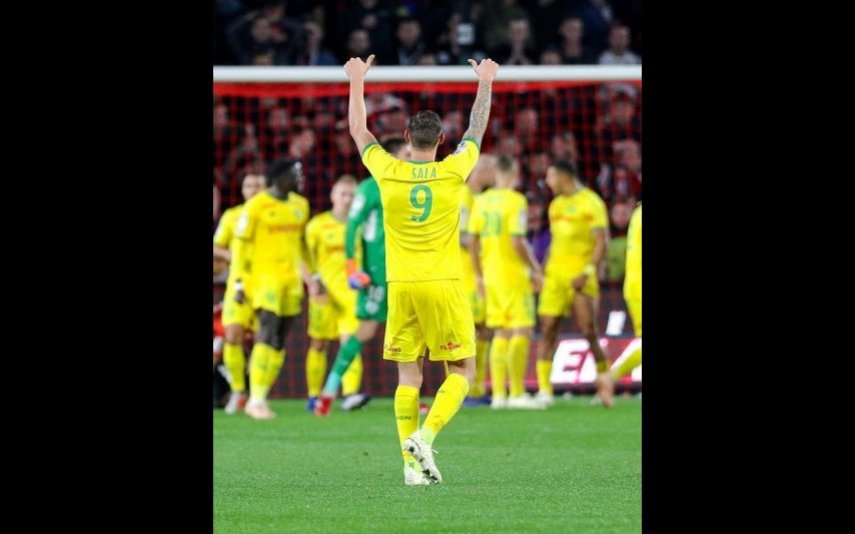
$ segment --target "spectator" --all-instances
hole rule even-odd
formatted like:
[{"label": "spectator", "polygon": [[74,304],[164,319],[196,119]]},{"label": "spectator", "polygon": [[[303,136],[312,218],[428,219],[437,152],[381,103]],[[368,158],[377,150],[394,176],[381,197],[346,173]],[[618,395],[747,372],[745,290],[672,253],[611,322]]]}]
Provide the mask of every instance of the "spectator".
[{"label": "spectator", "polygon": [[365,60],[370,54],[371,43],[368,32],[362,28],[351,31],[348,37],[345,53],[345,58],[342,63],[351,57],[359,57]]},{"label": "spectator", "polygon": [[580,64],[597,64],[596,56],[587,48],[583,45],[584,26],[581,18],[577,17],[570,17],[563,20],[559,28],[560,44],[559,46],[562,57],[562,63],[571,65]]},{"label": "spectator", "polygon": [[541,52],[539,60],[539,64],[544,65],[558,65],[562,64],[562,57],[560,53],[557,48],[553,47],[548,47]]},{"label": "spectator", "polygon": [[597,120],[596,130],[598,135],[595,158],[602,162],[612,164],[616,164],[615,153],[616,143],[630,139],[641,143],[641,120],[636,116],[635,88],[628,85],[611,86],[612,95],[607,104],[606,113]]},{"label": "spectator", "polygon": [[514,135],[519,142],[521,146],[522,151],[527,154],[539,151],[545,148],[541,146],[543,142],[540,135],[539,120],[537,111],[530,107],[525,107],[516,112],[514,118]]},{"label": "spectator", "polygon": [[598,54],[607,48],[607,38],[609,30],[614,18],[612,9],[607,0],[584,0],[582,5],[578,10],[578,15],[582,21],[584,30],[583,43],[593,54]]},{"label": "spectator", "polygon": [[297,65],[324,66],[335,66],[340,64],[337,58],[323,45],[324,31],[321,25],[314,21],[309,21],[304,24],[306,39],[306,45],[305,50],[298,56]]},{"label": "spectator", "polygon": [[343,35],[354,29],[360,29],[365,30],[372,45],[371,52],[376,54],[377,58],[389,56],[392,46],[390,38],[392,34],[392,14],[389,9],[376,0],[360,0],[356,2],[348,2],[350,5],[343,16],[338,19],[340,31],[338,35]]},{"label": "spectator", "polygon": [[535,55],[533,43],[530,33],[529,21],[525,17],[520,15],[515,17],[510,20],[507,27],[508,43],[493,50],[489,55],[503,65],[529,65],[535,63],[532,59]]},{"label": "spectator", "polygon": [[550,156],[555,160],[563,159],[568,160],[576,164],[579,164],[578,149],[576,139],[572,132],[567,131],[562,133],[556,133],[552,136],[550,146]]},{"label": "spectator", "polygon": [[396,35],[399,44],[394,49],[391,54],[387,54],[384,64],[391,65],[417,65],[421,56],[425,53],[426,45],[422,39],[422,34],[421,25],[419,21],[413,18],[408,17],[400,20],[396,31]]},{"label": "spectator", "polygon": [[481,6],[482,8],[478,16],[477,32],[480,36],[481,44],[485,50],[494,50],[508,44],[508,28],[511,20],[526,15],[525,11],[519,7],[516,0],[484,0]]},{"label": "spectator", "polygon": [[610,211],[610,239],[607,244],[606,263],[606,280],[611,283],[616,284],[620,283],[624,277],[626,258],[627,231],[632,212],[632,204],[624,200],[618,200],[614,202]]},{"label": "spectator", "polygon": [[630,39],[630,30],[627,26],[620,24],[616,24],[611,29],[609,35],[609,49],[601,54],[599,60],[599,64],[606,65],[634,65],[641,64],[641,58],[629,49]]},{"label": "spectator", "polygon": [[551,239],[551,235],[546,221],[547,207],[547,199],[543,179],[539,179],[536,183],[534,188],[526,193],[528,203],[527,238],[533,249],[536,258],[540,264],[543,264]]}]

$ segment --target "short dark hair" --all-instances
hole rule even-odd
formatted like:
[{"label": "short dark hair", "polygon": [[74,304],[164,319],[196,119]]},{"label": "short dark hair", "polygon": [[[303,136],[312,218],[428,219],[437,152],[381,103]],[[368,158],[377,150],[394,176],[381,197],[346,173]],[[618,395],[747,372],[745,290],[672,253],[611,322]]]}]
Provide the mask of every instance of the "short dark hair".
[{"label": "short dark hair", "polygon": [[578,172],[576,167],[573,162],[568,160],[559,159],[551,162],[550,166],[555,168],[559,171],[574,178],[578,178]]},{"label": "short dark hair", "polygon": [[381,146],[384,150],[390,154],[394,155],[403,146],[407,144],[406,140],[400,137],[393,137],[384,141]]},{"label": "short dark hair", "polygon": [[413,147],[419,149],[428,149],[432,148],[436,145],[442,130],[441,120],[438,114],[433,111],[428,110],[424,110],[419,112],[410,118],[408,126],[412,141]]},{"label": "short dark hair", "polygon": [[281,159],[272,163],[265,174],[265,180],[267,187],[271,186],[284,177],[290,178],[289,189],[295,190],[297,189],[295,166],[300,163],[298,160],[290,159]]},{"label": "short dark hair", "polygon": [[501,172],[506,173],[512,170],[514,166],[514,159],[510,156],[506,154],[501,154],[497,159],[497,169]]}]

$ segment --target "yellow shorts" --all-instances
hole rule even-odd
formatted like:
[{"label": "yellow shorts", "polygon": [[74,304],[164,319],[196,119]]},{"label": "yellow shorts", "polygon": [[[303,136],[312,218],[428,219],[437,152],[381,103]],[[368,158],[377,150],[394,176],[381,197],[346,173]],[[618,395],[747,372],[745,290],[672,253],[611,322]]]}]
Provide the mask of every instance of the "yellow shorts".
[{"label": "yellow shorts", "polygon": [[488,284],[486,288],[487,297],[486,302],[486,327],[491,328],[500,328],[505,329],[531,327],[535,324],[534,298],[530,282],[526,280],[522,283],[513,284],[501,283]]},{"label": "yellow shorts", "polygon": [[249,297],[243,304],[237,303],[234,299],[234,291],[228,287],[223,299],[222,320],[223,327],[227,327],[233,325],[239,325],[246,329],[254,328],[255,314],[251,304],[251,300]]},{"label": "yellow shorts", "polygon": [[262,309],[281,317],[295,316],[300,314],[303,295],[303,285],[301,281],[290,281],[286,283],[276,277],[258,277],[253,282],[252,297],[253,309],[257,310]]},{"label": "yellow shorts", "polygon": [[[540,296],[538,311],[538,315],[559,317],[571,315],[571,305],[576,293],[572,283],[573,279],[582,274],[581,269],[569,275],[556,276],[551,274],[546,274]],[[581,292],[586,295],[595,298],[599,298],[599,284],[596,276],[589,276]]]},{"label": "yellow shorts", "polygon": [[314,339],[325,340],[338,340],[343,335],[355,333],[358,327],[359,321],[356,316],[357,292],[352,290],[332,291],[327,287],[327,293],[318,299],[309,299],[308,316],[308,336]]},{"label": "yellow shorts", "polygon": [[388,313],[384,344],[383,359],[401,362],[413,362],[425,353],[425,347],[430,349],[430,361],[455,361],[475,356],[475,329],[469,300],[459,279],[414,282],[388,282]]},{"label": "yellow shorts", "polygon": [[640,296],[639,298],[625,298],[628,310],[633,322],[634,333],[636,337],[642,337],[642,304]]}]

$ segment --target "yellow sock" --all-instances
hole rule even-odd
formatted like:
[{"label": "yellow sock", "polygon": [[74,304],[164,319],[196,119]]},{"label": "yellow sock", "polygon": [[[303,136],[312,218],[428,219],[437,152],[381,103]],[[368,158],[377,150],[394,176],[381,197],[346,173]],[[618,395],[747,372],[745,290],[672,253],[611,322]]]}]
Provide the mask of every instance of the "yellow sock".
[{"label": "yellow sock", "polygon": [[464,376],[451,372],[440,387],[431,408],[421,429],[421,435],[427,444],[431,445],[439,432],[453,417],[459,409],[469,390],[469,384]]},{"label": "yellow sock", "polygon": [[501,397],[503,398],[507,396],[505,383],[508,369],[507,362],[508,338],[494,337],[491,344],[490,351],[490,371],[493,397]]},{"label": "yellow sock", "polygon": [[483,397],[486,393],[485,381],[486,377],[488,352],[490,345],[489,341],[478,339],[476,342],[476,369],[475,378],[470,389],[470,396],[476,398]]},{"label": "yellow sock", "polygon": [[267,368],[265,379],[267,384],[268,390],[272,388],[278,378],[280,371],[283,366],[285,358],[285,350],[276,350],[271,347],[271,351],[268,357]]},{"label": "yellow sock", "polygon": [[[411,386],[399,385],[395,391],[394,404],[394,409],[400,445],[402,447],[405,440],[414,432],[418,429],[419,421],[419,389]],[[402,449],[402,453],[405,464],[411,464],[415,461],[409,452]]]},{"label": "yellow sock", "polygon": [[223,358],[224,364],[229,372],[231,379],[230,387],[233,392],[244,392],[246,389],[246,381],[245,377],[246,365],[246,359],[244,354],[242,345],[239,344],[225,343],[223,351]]},{"label": "yellow sock", "polygon": [[538,380],[539,392],[543,392],[552,395],[553,391],[552,385],[550,381],[550,377],[552,368],[552,360],[542,360],[538,359],[536,366]]},{"label": "yellow sock", "polygon": [[347,369],[347,370],[342,376],[342,395],[345,396],[359,393],[363,374],[363,366],[361,354],[357,354]]},{"label": "yellow sock", "polygon": [[327,363],[327,355],[325,350],[321,350],[309,348],[307,352],[305,365],[308,394],[309,397],[316,397],[320,395],[324,380],[326,375]]},{"label": "yellow sock", "polygon": [[627,375],[631,373],[631,371],[641,364],[642,358],[642,351],[641,347],[638,347],[616,368],[612,370],[613,377],[617,379]]},{"label": "yellow sock", "polygon": [[610,363],[608,359],[596,362],[596,368],[598,373],[602,373],[607,372],[610,366]]},{"label": "yellow sock", "polygon": [[271,353],[276,352],[271,346],[260,342],[255,343],[251,354],[250,371],[250,396],[252,400],[262,400],[266,399],[270,386],[266,381],[268,365],[268,361]]},{"label": "yellow sock", "polygon": [[529,345],[530,341],[528,337],[523,335],[515,335],[510,338],[508,351],[509,355],[510,385],[510,397],[517,397],[525,393],[524,382],[529,354]]}]

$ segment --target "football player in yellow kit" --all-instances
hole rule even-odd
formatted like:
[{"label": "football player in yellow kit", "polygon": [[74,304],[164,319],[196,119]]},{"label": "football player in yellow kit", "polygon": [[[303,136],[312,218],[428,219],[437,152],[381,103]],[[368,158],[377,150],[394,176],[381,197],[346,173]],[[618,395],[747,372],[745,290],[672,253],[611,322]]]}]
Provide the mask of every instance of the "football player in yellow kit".
[{"label": "football player in yellow kit", "polygon": [[537,371],[539,388],[538,397],[546,406],[553,402],[553,393],[550,378],[560,319],[571,311],[595,358],[597,369],[597,390],[605,407],[612,406],[610,363],[599,343],[597,327],[597,312],[599,296],[598,267],[605,254],[608,235],[608,219],[605,204],[599,196],[580,182],[575,165],[567,160],[554,160],[547,170],[546,182],[555,195],[548,210],[552,238],[546,261],[545,277],[538,308],[541,325],[541,341],[538,347]]},{"label": "football player in yellow kit", "polygon": [[475,377],[467,397],[464,402],[464,406],[475,406],[489,404],[490,399],[486,394],[486,376],[488,355],[490,347],[491,330],[485,326],[486,312],[485,295],[479,290],[469,248],[471,240],[468,230],[470,216],[475,201],[485,189],[495,184],[496,158],[493,154],[481,154],[467,181],[461,189],[461,259],[463,263],[463,275],[462,280],[465,290],[469,294],[476,330],[476,370]]},{"label": "football player in yellow kit", "polygon": [[[468,229],[472,238],[471,249],[479,289],[486,292],[486,326],[494,331],[490,356],[491,381],[493,392],[491,406],[496,409],[503,408],[537,409],[546,407],[542,403],[528,396],[524,388],[524,379],[528,363],[530,339],[535,322],[534,291],[538,291],[543,280],[541,268],[526,238],[528,211],[527,199],[514,189],[519,181],[515,161],[503,154],[497,162],[496,187],[479,196],[476,201]],[[510,379],[510,396],[506,395],[505,377]]]},{"label": "football player in yellow kit", "polygon": [[[308,329],[310,344],[306,358],[306,370],[309,400],[306,407],[310,411],[314,411],[317,399],[321,392],[327,368],[327,352],[329,341],[339,339],[343,345],[351,335],[356,332],[359,323],[356,314],[357,294],[349,287],[345,263],[345,238],[349,210],[354,199],[357,182],[353,176],[344,175],[334,183],[331,193],[332,209],[317,215],[310,220],[306,228],[306,242],[317,272],[311,275],[318,283],[320,294],[310,297],[309,306]],[[362,376],[362,355],[357,354],[342,377],[342,393],[347,398],[359,392]]]},{"label": "football player in yellow kit", "polygon": [[635,335],[639,342],[622,363],[611,369],[612,377],[615,381],[628,374],[642,363],[642,349],[640,344],[642,336],[642,307],[641,298],[642,294],[641,251],[642,238],[641,234],[642,220],[642,210],[640,202],[632,215],[629,226],[627,236],[626,271],[623,290],[624,296],[633,324]]},{"label": "football player in yellow kit", "polygon": [[[231,394],[224,411],[230,415],[242,410],[246,401],[246,360],[243,347],[244,336],[254,323],[254,312],[248,302],[239,303],[234,300],[235,282],[243,270],[240,266],[243,260],[235,232],[235,227],[245,204],[240,204],[227,209],[222,215],[214,239],[214,257],[222,259],[231,264],[223,300],[222,321],[225,332],[225,341],[223,349],[223,362],[229,373]],[[264,188],[264,176],[256,174],[246,174],[241,184],[241,193],[246,202]]]},{"label": "football player in yellow kit", "polygon": [[239,303],[248,300],[243,285],[249,283],[252,295],[251,305],[258,315],[259,328],[251,355],[250,372],[250,397],[244,412],[256,419],[267,419],[275,417],[266,400],[284,362],[286,336],[295,317],[300,314],[303,295],[303,279],[300,266],[308,257],[304,237],[304,229],[309,217],[309,204],[306,198],[298,194],[303,178],[300,161],[286,159],[273,163],[266,174],[267,190],[260,193],[247,202],[236,226],[236,235],[246,248],[244,269],[237,281],[235,298]]},{"label": "football player in yellow kit", "polygon": [[[475,329],[469,300],[461,283],[462,265],[460,258],[460,190],[478,159],[480,144],[488,124],[492,83],[499,66],[488,58],[479,63],[469,60],[479,81],[468,128],[455,152],[440,161],[435,161],[438,146],[445,140],[440,117],[434,112],[423,110],[411,117],[404,135],[412,148],[411,161],[398,160],[385,151],[367,128],[364,94],[365,75],[375,58],[372,54],[365,63],[359,58],[351,58],[344,66],[350,81],[349,116],[350,133],[362,155],[363,162],[376,179],[381,192],[386,238],[388,297],[387,325],[384,342],[384,359],[398,362],[399,385],[395,395],[395,412],[404,462],[405,485],[442,482],[442,478],[433,458],[432,445],[436,436],[458,411],[475,376]],[[430,360],[447,362],[448,376],[440,386],[424,424],[420,428],[418,408],[424,357],[429,348]]]}]

